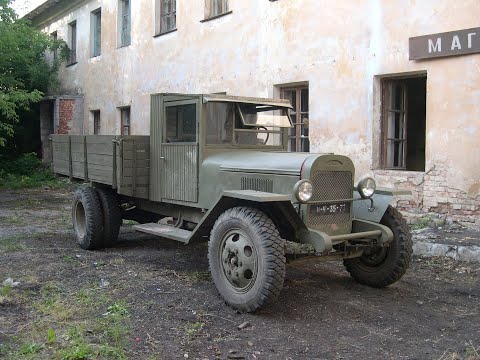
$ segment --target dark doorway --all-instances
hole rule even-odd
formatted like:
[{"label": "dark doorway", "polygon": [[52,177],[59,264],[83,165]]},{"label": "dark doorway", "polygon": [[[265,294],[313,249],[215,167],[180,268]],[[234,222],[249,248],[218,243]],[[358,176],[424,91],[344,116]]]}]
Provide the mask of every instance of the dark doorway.
[{"label": "dark doorway", "polygon": [[383,169],[394,169],[414,171],[425,171],[425,165],[426,113],[426,76],[414,77],[386,79],[382,82],[382,131],[383,135],[382,148]]}]

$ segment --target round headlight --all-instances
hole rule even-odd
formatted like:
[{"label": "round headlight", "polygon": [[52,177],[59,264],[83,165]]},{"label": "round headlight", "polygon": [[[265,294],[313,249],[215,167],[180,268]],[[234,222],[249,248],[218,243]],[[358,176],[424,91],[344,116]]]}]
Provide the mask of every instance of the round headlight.
[{"label": "round headlight", "polygon": [[308,202],[311,198],[313,194],[313,187],[310,181],[306,180],[301,180],[295,184],[294,189],[294,194],[297,200],[301,202]]},{"label": "round headlight", "polygon": [[376,188],[376,184],[373,178],[368,177],[363,179],[358,183],[357,189],[362,198],[370,198],[374,193]]}]

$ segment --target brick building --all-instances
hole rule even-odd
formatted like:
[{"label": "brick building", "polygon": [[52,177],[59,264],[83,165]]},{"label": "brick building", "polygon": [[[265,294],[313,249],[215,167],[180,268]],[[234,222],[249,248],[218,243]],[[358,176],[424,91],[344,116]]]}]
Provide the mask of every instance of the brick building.
[{"label": "brick building", "polygon": [[205,93],[218,92],[239,95],[288,98],[294,106],[295,127],[290,134],[291,151],[334,152],[352,157],[357,167],[356,179],[368,174],[374,176],[380,186],[412,189],[413,196],[396,199],[397,206],[408,211],[443,213],[456,220],[480,224],[480,91],[480,30],[478,20],[480,3],[476,0],[383,1],[379,0],[331,2],[320,0],[285,1],[247,0],[149,0],[145,1],[115,0],[48,0],[26,15],[36,27],[67,42],[71,50],[69,60],[60,73],[62,84],[58,96],[51,94],[42,106],[42,133],[45,139],[49,132],[116,134],[149,134],[150,93],[167,92]]}]

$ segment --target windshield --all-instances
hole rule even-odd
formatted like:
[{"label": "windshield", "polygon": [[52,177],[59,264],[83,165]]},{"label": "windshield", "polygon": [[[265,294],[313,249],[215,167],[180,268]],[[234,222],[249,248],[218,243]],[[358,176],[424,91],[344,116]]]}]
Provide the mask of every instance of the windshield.
[{"label": "windshield", "polygon": [[292,124],[287,112],[283,108],[262,105],[248,104],[239,104],[240,113],[242,121],[244,125],[258,126],[273,127],[286,127],[291,128]]},{"label": "windshield", "polygon": [[245,146],[259,146],[281,147],[283,144],[283,128],[292,126],[286,109],[277,107],[247,104],[212,102],[206,103],[207,115],[207,144],[211,145],[218,144]]}]

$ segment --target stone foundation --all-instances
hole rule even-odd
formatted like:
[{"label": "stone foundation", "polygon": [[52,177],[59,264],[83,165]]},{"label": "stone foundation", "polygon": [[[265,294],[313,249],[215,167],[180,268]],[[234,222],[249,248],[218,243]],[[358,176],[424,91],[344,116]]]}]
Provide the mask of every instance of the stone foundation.
[{"label": "stone foundation", "polygon": [[447,169],[442,169],[435,168],[424,173],[420,172],[381,170],[374,171],[376,181],[379,187],[410,190],[412,195],[395,197],[391,204],[404,213],[409,222],[414,222],[417,218],[425,215],[434,213],[440,218],[447,221],[454,221],[466,224],[480,226],[480,196],[478,196],[478,184],[472,181],[469,191],[465,191],[449,187],[447,183]]}]

